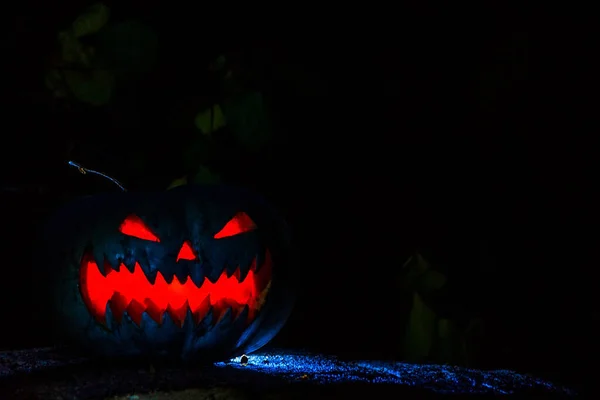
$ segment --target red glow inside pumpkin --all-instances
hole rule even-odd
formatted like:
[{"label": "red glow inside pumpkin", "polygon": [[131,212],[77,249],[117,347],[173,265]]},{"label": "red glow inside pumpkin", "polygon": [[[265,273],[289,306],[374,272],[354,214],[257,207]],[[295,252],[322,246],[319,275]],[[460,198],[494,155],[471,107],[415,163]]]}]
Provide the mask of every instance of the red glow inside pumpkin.
[{"label": "red glow inside pumpkin", "polygon": [[251,231],[257,228],[254,222],[247,214],[243,212],[239,212],[230,220],[226,224],[218,233],[214,235],[214,239],[218,239],[232,236]]},{"label": "red glow inside pumpkin", "polygon": [[160,242],[159,238],[154,234],[138,216],[134,215],[130,215],[122,223],[119,228],[120,232],[126,235],[136,237],[142,239],[156,242]]},{"label": "red glow inside pumpkin", "polygon": [[185,241],[182,246],[178,254],[176,261],[183,260],[194,260],[196,259],[196,255],[189,242]]},{"label": "red glow inside pumpkin", "polygon": [[164,313],[168,312],[175,323],[183,325],[188,308],[191,310],[195,324],[199,323],[206,315],[211,307],[213,311],[213,321],[217,321],[227,309],[231,307],[235,318],[245,306],[249,306],[248,322],[252,321],[261,307],[270,284],[272,263],[268,251],[265,261],[257,273],[255,258],[245,279],[241,283],[239,268],[228,278],[225,270],[214,284],[205,278],[199,288],[189,279],[181,283],[176,276],[170,284],[166,282],[162,274],[158,272],[155,283],[151,284],[147,279],[139,264],[135,264],[134,273],[129,272],[122,263],[118,272],[112,269],[109,265],[105,265],[106,277],[101,274],[97,264],[90,258],[84,259],[81,269],[80,282],[83,299],[91,313],[99,321],[105,324],[105,310],[108,302],[117,321],[121,321],[125,311],[139,325],[142,319],[142,313],[147,312],[150,317],[158,323],[162,323]]},{"label": "red glow inside pumpkin", "polygon": [[[188,309],[192,312],[194,323],[198,324],[212,308],[213,321],[218,321],[228,308],[232,309],[234,319],[247,305],[248,309],[248,322],[252,321],[261,307],[270,285],[272,269],[272,263],[270,254],[267,249],[265,260],[258,272],[255,257],[246,276],[240,283],[241,275],[239,266],[229,278],[225,269],[214,283],[205,278],[198,288],[190,278],[180,282],[176,276],[168,284],[159,270],[154,284],[150,283],[137,261],[131,273],[122,262],[117,272],[107,261],[103,266],[105,274],[100,273],[100,268],[91,255],[84,255],[80,272],[80,287],[83,300],[93,317],[101,323],[106,324],[105,311],[108,302],[115,319],[120,322],[126,311],[134,322],[140,326],[144,311],[157,323],[162,323],[166,311],[177,325],[183,325]],[[122,234],[160,243],[159,239],[140,218],[135,215],[129,215],[118,228]],[[218,239],[235,235],[256,229],[256,225],[247,214],[239,212],[214,237]],[[176,260],[196,260],[197,255],[188,241],[184,241]]]}]

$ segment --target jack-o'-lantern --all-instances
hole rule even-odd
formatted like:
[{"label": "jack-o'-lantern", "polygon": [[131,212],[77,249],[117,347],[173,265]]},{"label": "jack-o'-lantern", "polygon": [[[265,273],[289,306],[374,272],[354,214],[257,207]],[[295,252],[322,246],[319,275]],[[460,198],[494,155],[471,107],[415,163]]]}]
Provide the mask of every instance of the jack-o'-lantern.
[{"label": "jack-o'-lantern", "polygon": [[217,185],[179,187],[165,192],[153,193],[122,192],[88,197],[66,207],[55,217],[50,225],[56,306],[55,319],[59,332],[72,341],[105,356],[173,356],[185,359],[223,359],[253,351],[267,343],[278,331],[288,317],[292,305],[287,265],[289,255],[287,230],[283,222],[263,200],[245,190]]}]

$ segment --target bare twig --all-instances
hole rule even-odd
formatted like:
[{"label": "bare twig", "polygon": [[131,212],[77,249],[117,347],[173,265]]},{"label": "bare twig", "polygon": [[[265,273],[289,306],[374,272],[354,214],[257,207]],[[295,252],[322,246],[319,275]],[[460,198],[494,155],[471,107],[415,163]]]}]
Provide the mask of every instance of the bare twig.
[{"label": "bare twig", "polygon": [[117,180],[101,172],[89,169],[88,169],[73,161],[68,161],[68,165],[72,166],[78,169],[80,173],[84,174],[84,175],[88,173],[95,174],[103,177],[111,181],[118,186],[121,190],[126,191],[127,191],[123,185]]}]

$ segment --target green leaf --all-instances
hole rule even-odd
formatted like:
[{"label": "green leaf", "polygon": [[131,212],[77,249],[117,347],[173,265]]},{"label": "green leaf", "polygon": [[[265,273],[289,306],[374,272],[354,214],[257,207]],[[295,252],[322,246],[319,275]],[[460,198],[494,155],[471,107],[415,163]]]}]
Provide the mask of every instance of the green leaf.
[{"label": "green leaf", "polygon": [[415,290],[418,285],[419,280],[421,276],[425,273],[431,268],[429,264],[420,253],[415,253],[414,255],[409,257],[407,261],[403,264],[402,269],[403,270],[400,277],[400,285],[406,289]]},{"label": "green leaf", "polygon": [[58,33],[58,40],[60,44],[61,50],[62,61],[68,64],[75,64],[88,67],[91,65],[91,50],[86,48],[73,34],[74,33],[66,31]]},{"label": "green leaf", "polygon": [[226,126],[226,120],[222,110],[219,104],[216,104],[211,107],[197,114],[194,122],[196,127],[205,135],[211,135],[215,131],[225,126]]},{"label": "green leaf", "polygon": [[454,321],[447,319],[439,319],[437,325],[437,329],[436,354],[435,361],[440,363],[463,364],[466,360],[466,355],[464,352],[464,337],[458,329]]},{"label": "green leaf", "polygon": [[215,148],[214,142],[204,135],[195,135],[190,142],[185,145],[182,151],[183,160],[185,166],[188,171],[195,171],[199,166],[204,165],[212,159],[214,158]]},{"label": "green leaf", "polygon": [[415,269],[420,273],[427,271],[431,268],[430,264],[420,253],[416,253],[416,260]]},{"label": "green leaf", "polygon": [[72,25],[72,31],[75,37],[77,38],[95,33],[105,26],[109,19],[110,11],[108,7],[102,3],[96,3],[88,8],[87,10],[76,18]]},{"label": "green leaf", "polygon": [[453,329],[453,326],[451,326],[451,321],[447,319],[440,319],[438,322],[438,337],[441,338],[445,338],[449,337]]},{"label": "green leaf", "polygon": [[206,167],[202,166],[199,166],[197,172],[189,177],[185,176],[176,179],[171,182],[167,188],[169,190],[181,186],[189,184],[212,184],[220,182],[220,177],[216,174],[211,171]]},{"label": "green leaf", "polygon": [[97,106],[104,105],[110,101],[114,87],[114,77],[109,70],[94,70],[87,72],[68,70],[63,71],[65,81],[71,93],[79,100],[86,103]]},{"label": "green leaf", "polygon": [[98,51],[106,62],[114,72],[117,77],[127,79],[125,80],[139,79],[152,70],[156,64],[158,56],[158,36],[150,27],[139,21],[135,20],[130,20],[108,26],[97,34],[97,45]]},{"label": "green leaf", "polygon": [[181,186],[186,185],[188,182],[187,176],[183,176],[172,181],[167,188],[167,190],[168,190]]},{"label": "green leaf", "polygon": [[429,270],[420,276],[417,283],[417,289],[420,293],[425,295],[430,294],[442,288],[446,283],[446,277],[440,272],[433,270]]},{"label": "green leaf", "polygon": [[402,269],[407,269],[417,274],[421,274],[425,272],[430,269],[430,264],[421,254],[417,252],[417,253],[409,257],[407,261],[403,265]]},{"label": "green leaf", "polygon": [[46,72],[44,81],[46,89],[50,90],[55,98],[65,98],[67,95],[65,88],[65,83],[59,70],[53,69]]},{"label": "green leaf", "polygon": [[190,183],[199,184],[211,184],[220,182],[220,177],[212,172],[206,167],[200,166],[195,174],[190,178]]},{"label": "green leaf", "polygon": [[261,148],[270,140],[271,134],[267,116],[266,108],[262,94],[258,92],[247,92],[234,97],[223,104],[223,111],[229,126],[237,142],[242,146],[249,150],[257,150]]},{"label": "green leaf", "polygon": [[415,292],[413,295],[413,302],[409,317],[407,329],[404,341],[404,355],[407,360],[413,362],[421,361],[429,356],[432,348],[435,331],[436,314],[423,302],[419,294]]}]

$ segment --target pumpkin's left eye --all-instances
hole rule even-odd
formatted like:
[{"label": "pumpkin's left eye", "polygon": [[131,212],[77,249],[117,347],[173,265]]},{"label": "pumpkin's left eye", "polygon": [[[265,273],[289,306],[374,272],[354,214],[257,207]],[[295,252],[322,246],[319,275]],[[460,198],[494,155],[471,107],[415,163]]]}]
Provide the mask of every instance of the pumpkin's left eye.
[{"label": "pumpkin's left eye", "polygon": [[228,221],[225,225],[218,233],[214,235],[214,238],[217,239],[228,237],[240,234],[251,231],[256,229],[256,225],[252,219],[244,212],[238,212],[232,219]]},{"label": "pumpkin's left eye", "polygon": [[138,216],[134,215],[130,215],[123,221],[119,228],[120,232],[126,235],[136,237],[145,240],[157,242],[160,242],[159,238],[154,234]]}]

